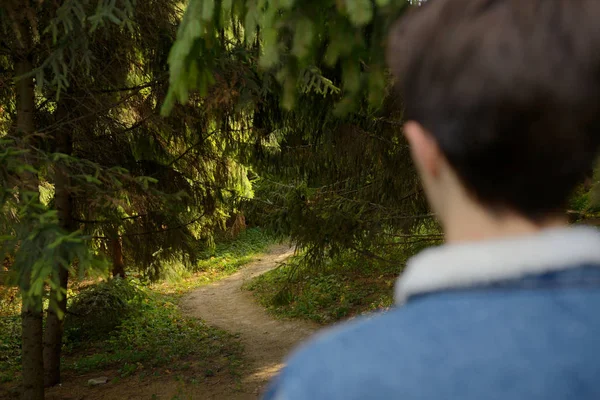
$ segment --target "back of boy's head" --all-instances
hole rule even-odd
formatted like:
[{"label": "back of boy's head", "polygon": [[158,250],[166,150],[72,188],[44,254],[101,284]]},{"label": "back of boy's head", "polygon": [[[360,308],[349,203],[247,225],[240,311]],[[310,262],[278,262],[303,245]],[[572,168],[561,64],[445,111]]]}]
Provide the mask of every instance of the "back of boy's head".
[{"label": "back of boy's head", "polygon": [[563,209],[572,191],[592,168],[600,142],[600,0],[430,0],[408,13],[391,31],[388,59],[404,104],[405,120],[417,121],[431,134],[466,188],[483,204],[493,209],[516,211],[533,220],[540,220]]}]

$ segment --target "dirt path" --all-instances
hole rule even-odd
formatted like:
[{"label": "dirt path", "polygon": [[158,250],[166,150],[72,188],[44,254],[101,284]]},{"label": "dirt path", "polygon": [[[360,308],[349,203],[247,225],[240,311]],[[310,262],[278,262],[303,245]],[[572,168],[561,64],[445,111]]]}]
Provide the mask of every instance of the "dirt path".
[{"label": "dirt path", "polygon": [[282,359],[301,341],[306,338],[317,329],[317,325],[302,321],[292,321],[276,320],[255,302],[251,293],[241,289],[245,282],[278,266],[293,254],[293,249],[287,246],[279,245],[271,248],[269,252],[243,268],[235,274],[211,285],[200,288],[184,298],[181,304],[185,313],[202,319],[208,323],[233,333],[238,333],[244,346],[248,364],[245,369],[246,373],[242,378],[242,389],[226,397],[236,399],[256,399],[270,378],[274,376],[282,366]]},{"label": "dirt path", "polygon": [[[181,307],[186,314],[202,319],[211,325],[219,327],[232,333],[238,333],[245,348],[245,364],[242,369],[241,386],[234,381],[227,371],[220,371],[215,376],[198,383],[177,378],[169,372],[143,379],[137,376],[120,379],[118,370],[96,371],[90,374],[67,376],[63,384],[48,390],[46,396],[47,400],[175,400],[256,400],[265,388],[266,383],[282,368],[282,360],[295,346],[318,328],[315,324],[297,320],[289,321],[275,319],[256,303],[251,293],[241,289],[243,284],[249,280],[278,266],[294,253],[288,246],[272,246],[268,253],[261,256],[235,274],[211,285],[202,287],[189,294],[182,300]],[[91,387],[87,384],[88,380],[101,376],[109,377],[110,383],[96,387]]]}]

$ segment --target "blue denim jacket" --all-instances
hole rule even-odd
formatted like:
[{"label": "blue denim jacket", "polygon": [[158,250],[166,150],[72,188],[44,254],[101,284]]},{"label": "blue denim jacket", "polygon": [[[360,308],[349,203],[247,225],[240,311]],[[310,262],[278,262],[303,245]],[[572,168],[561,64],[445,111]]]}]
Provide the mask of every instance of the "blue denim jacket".
[{"label": "blue denim jacket", "polygon": [[281,373],[271,384],[264,398],[268,400],[435,399],[516,399],[539,400],[570,399],[600,399],[600,233],[587,227],[545,231],[537,236],[465,245],[444,246],[429,250],[411,260],[397,285],[397,307],[386,313],[367,317],[326,330],[294,353]]}]

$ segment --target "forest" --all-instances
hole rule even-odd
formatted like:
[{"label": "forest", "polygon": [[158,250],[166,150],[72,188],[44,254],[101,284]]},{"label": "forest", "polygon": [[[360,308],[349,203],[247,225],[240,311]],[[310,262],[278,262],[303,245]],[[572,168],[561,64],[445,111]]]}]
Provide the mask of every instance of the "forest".
[{"label": "forest", "polygon": [[[408,258],[422,248],[440,243],[444,237],[427,204],[402,133],[402,114],[385,61],[385,42],[391,23],[419,1],[409,0],[1,0],[0,5],[0,285],[0,398],[45,399],[256,399],[280,366],[281,357],[318,327],[392,306],[393,284]],[[595,175],[575,194],[567,211],[573,222],[595,223],[599,215]]]}]

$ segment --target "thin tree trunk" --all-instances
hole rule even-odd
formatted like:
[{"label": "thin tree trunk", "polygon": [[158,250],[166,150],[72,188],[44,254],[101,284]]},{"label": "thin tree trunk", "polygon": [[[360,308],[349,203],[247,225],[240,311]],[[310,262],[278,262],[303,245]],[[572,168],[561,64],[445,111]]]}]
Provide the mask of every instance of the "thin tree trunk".
[{"label": "thin tree trunk", "polygon": [[[43,352],[43,325],[42,302],[41,298],[31,298],[28,294],[31,276],[31,271],[24,274],[22,289],[23,298],[22,313],[22,366],[23,384],[22,399],[27,400],[44,400]],[[19,79],[16,84],[17,98],[17,128],[19,135],[23,137],[26,144],[31,141],[31,136],[35,131],[34,121],[35,103],[35,97],[33,76],[22,78],[31,73],[33,68],[29,52],[31,41],[23,34],[27,34],[27,29],[22,29],[24,45],[23,53],[16,60],[16,71]],[[22,179],[21,197],[26,196],[26,192],[39,192],[37,178],[32,174],[23,174]],[[25,155],[25,162],[32,163]]]},{"label": "thin tree trunk", "polygon": [[[66,311],[67,298],[65,292],[61,293],[53,289],[50,294],[50,304],[47,311],[46,322],[46,328],[44,334],[43,352],[44,368],[44,387],[50,387],[60,383],[60,366],[62,343],[64,328],[64,318]],[[60,268],[58,272],[61,289],[67,287],[68,281],[68,271],[64,268]],[[59,301],[57,296],[61,296]]]},{"label": "thin tree trunk", "polygon": [[[50,293],[50,303],[47,310],[46,327],[44,334],[44,383],[47,388],[60,383],[60,367],[62,343],[64,328],[64,316],[66,315],[68,276],[67,266],[57,263],[55,269],[59,279],[60,287],[56,289],[52,289]],[[75,230],[72,214],[73,210],[73,198],[71,194],[71,187],[68,167],[60,160],[55,167],[55,203],[58,214],[60,227],[69,233]],[[65,92],[58,106],[56,113],[57,120],[63,122],[63,128],[58,130],[55,137],[57,152],[68,155],[72,155],[73,147],[72,131],[64,121],[69,118],[69,96]]]},{"label": "thin tree trunk", "polygon": [[124,259],[123,258],[122,239],[119,237],[114,238],[116,239],[111,240],[112,254],[113,267],[112,272],[113,278],[118,276],[122,278],[126,278]]}]

